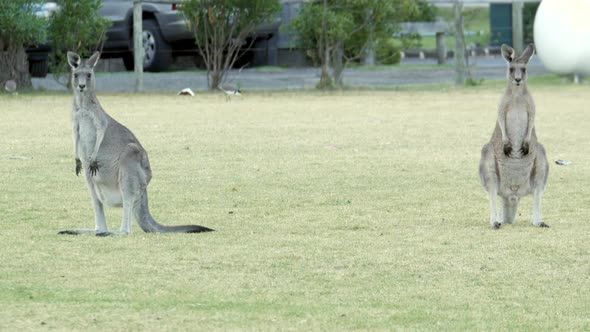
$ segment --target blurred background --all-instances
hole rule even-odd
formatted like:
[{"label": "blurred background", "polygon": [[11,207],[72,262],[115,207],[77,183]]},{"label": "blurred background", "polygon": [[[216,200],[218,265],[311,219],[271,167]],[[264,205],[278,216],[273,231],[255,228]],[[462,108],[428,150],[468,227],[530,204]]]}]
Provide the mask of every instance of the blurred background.
[{"label": "blurred background", "polygon": [[[508,44],[521,51],[525,45],[534,41],[534,20],[541,1],[471,0],[333,0],[174,1],[90,0],[71,1],[1,0],[0,27],[0,83],[15,81],[18,88],[37,88],[53,90],[66,90],[69,79],[64,53],[69,49],[86,56],[99,49],[102,53],[97,72],[122,73],[109,76],[99,84],[99,89],[118,91],[146,90],[215,89],[221,84],[232,84],[241,88],[263,89],[340,88],[354,86],[387,87],[410,84],[449,83],[477,85],[487,79],[502,79],[504,63],[498,54],[502,43]],[[134,3],[139,9],[141,35],[139,44],[142,49],[143,71],[148,72],[138,88],[134,75]],[[539,59],[533,58],[531,75],[545,75],[549,72]]]}]

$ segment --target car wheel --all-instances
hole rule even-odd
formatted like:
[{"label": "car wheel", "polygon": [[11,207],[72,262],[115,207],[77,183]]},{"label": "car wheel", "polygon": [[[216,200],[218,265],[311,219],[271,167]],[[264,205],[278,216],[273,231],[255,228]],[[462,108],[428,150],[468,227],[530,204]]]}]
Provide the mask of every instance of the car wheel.
[{"label": "car wheel", "polygon": [[[143,21],[143,25],[142,42],[144,50],[144,63],[143,67],[144,71],[158,72],[167,69],[172,62],[172,50],[170,46],[163,38],[159,28],[155,20],[150,19]],[[130,71],[134,70],[134,56],[133,52],[123,54],[123,62],[126,70]]]},{"label": "car wheel", "polygon": [[156,72],[164,70],[168,68],[172,61],[172,50],[170,46],[163,38],[159,28],[155,20],[143,20],[143,45],[145,53],[144,54],[144,70]]},{"label": "car wheel", "polygon": [[43,59],[45,60],[33,61],[29,61],[29,71],[32,77],[41,78],[43,78],[47,76],[49,70],[48,65],[48,59]]}]

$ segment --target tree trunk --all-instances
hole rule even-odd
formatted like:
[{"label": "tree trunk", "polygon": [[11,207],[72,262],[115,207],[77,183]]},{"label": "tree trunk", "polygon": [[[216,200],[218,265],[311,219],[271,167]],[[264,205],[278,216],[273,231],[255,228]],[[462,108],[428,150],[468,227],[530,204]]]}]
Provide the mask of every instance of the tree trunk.
[{"label": "tree trunk", "polygon": [[323,5],[322,30],[323,31],[322,36],[320,39],[320,45],[319,49],[321,65],[321,72],[320,81],[316,87],[320,89],[331,88],[333,87],[333,80],[330,73],[330,61],[331,53],[328,36],[327,35],[327,29],[326,14],[328,9],[327,4],[327,0],[324,0]]},{"label": "tree trunk", "polygon": [[211,90],[215,90],[219,88],[223,80],[223,74],[221,70],[214,70],[209,73],[209,89]]},{"label": "tree trunk", "polygon": [[0,50],[0,88],[3,88],[6,81],[13,80],[16,82],[18,90],[26,89],[32,87],[31,78],[29,72],[28,58],[24,48],[22,45],[16,46],[12,45],[8,45],[8,47]]},{"label": "tree trunk", "polygon": [[375,66],[375,49],[374,26],[372,22],[371,23],[371,18],[373,13],[372,9],[368,9],[365,14],[366,18],[365,19],[368,24],[367,26],[368,32],[368,39],[365,46],[362,51],[361,57],[361,61],[363,65],[371,66]]},{"label": "tree trunk", "polygon": [[369,40],[366,46],[363,50],[362,59],[362,64],[368,66],[373,66],[376,64],[375,47],[375,43],[373,40]]},{"label": "tree trunk", "polygon": [[320,80],[317,87],[320,89],[331,88],[333,87],[333,80],[331,76],[329,68],[330,68],[330,57],[329,53],[330,53],[328,49],[326,49],[324,54],[322,57],[322,62]]},{"label": "tree trunk", "polygon": [[344,85],[343,81],[344,61],[343,62],[344,54],[344,47],[342,43],[338,43],[335,48],[333,55],[333,76],[335,85],[339,88],[342,88]]},{"label": "tree trunk", "polygon": [[468,75],[468,70],[466,62],[466,53],[464,36],[463,25],[463,14],[462,12],[463,4],[462,0],[455,0],[453,5],[454,19],[455,41],[455,50],[454,55],[455,59],[455,83],[458,85],[464,85],[467,79]]}]

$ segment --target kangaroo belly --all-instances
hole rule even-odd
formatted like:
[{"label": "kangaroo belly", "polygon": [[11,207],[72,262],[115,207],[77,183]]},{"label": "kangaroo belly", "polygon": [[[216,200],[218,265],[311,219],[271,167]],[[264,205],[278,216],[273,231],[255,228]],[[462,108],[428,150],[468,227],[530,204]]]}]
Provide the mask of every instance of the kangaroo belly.
[{"label": "kangaroo belly", "polygon": [[522,197],[531,193],[531,179],[533,164],[533,158],[527,158],[525,159],[505,159],[499,164],[500,182],[499,195],[506,198],[515,197]]},{"label": "kangaroo belly", "polygon": [[94,187],[100,201],[105,205],[113,207],[122,207],[122,195],[119,188],[111,186],[103,185],[94,183]]}]

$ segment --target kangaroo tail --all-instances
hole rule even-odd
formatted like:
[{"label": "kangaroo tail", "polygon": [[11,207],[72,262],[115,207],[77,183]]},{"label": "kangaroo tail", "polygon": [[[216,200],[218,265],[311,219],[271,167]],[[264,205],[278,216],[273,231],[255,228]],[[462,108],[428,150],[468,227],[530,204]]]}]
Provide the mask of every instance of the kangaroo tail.
[{"label": "kangaroo tail", "polygon": [[133,212],[140,227],[144,232],[151,233],[192,233],[209,232],[214,230],[203,226],[197,225],[166,226],[158,223],[151,215],[149,211],[148,204],[147,191],[144,191],[139,201],[135,206]]}]

